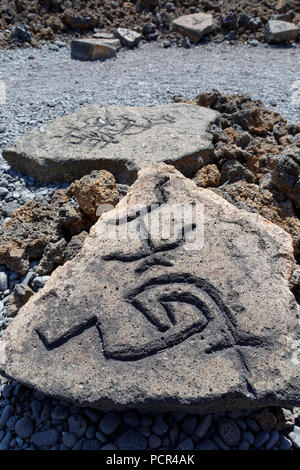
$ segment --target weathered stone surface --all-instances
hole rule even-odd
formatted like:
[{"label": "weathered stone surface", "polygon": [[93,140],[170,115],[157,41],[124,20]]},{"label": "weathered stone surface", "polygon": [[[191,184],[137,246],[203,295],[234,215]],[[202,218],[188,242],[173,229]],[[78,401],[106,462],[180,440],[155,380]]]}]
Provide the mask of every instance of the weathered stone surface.
[{"label": "weathered stone surface", "polygon": [[185,15],[178,18],[173,21],[173,28],[189,38],[194,41],[198,41],[205,35],[210,33],[214,28],[214,23],[212,14],[200,13],[195,14]]},{"label": "weathered stone surface", "polygon": [[221,176],[219,171],[216,165],[214,164],[208,164],[210,165],[205,165],[202,169],[198,170],[193,180],[197,186],[206,188],[207,187],[215,187],[219,185]]},{"label": "weathered stone surface", "polygon": [[[210,190],[199,188],[172,167],[161,164],[140,172],[139,178],[114,210],[103,215],[92,229],[79,255],[55,271],[42,291],[32,297],[7,329],[0,344],[1,371],[6,375],[48,394],[85,405],[107,409],[138,407],[195,411],[210,411],[280,405],[300,405],[299,365],[292,360],[293,350],[289,344],[299,338],[298,307],[288,285],[294,261],[291,237],[282,229],[259,216],[236,208]],[[144,215],[132,212],[136,206],[149,207],[151,203],[166,204],[200,203],[204,205],[204,244],[202,248],[190,249],[188,235],[171,242],[152,235],[142,239]],[[107,236],[107,230],[115,221],[120,228],[129,209],[131,217],[125,228],[133,227],[130,240],[114,240]]]},{"label": "weathered stone surface", "polygon": [[71,55],[75,58],[81,60],[93,60],[111,58],[116,56],[116,52],[118,47],[120,47],[120,41],[116,39],[74,39],[71,43]]},{"label": "weathered stone surface", "polygon": [[141,34],[135,31],[129,29],[121,28],[117,28],[114,33],[115,37],[119,39],[121,42],[122,46],[129,47],[133,47],[137,46],[141,38]]},{"label": "weathered stone surface", "polygon": [[283,43],[291,41],[296,41],[298,37],[300,31],[298,27],[292,23],[286,22],[287,21],[270,20],[267,24],[265,28],[265,38],[268,43]]},{"label": "weathered stone surface", "polygon": [[47,126],[44,131],[36,130],[31,132],[15,145],[7,147],[3,150],[3,156],[13,167],[35,176],[37,179],[48,182],[58,180],[68,181],[82,176],[95,169],[106,169],[113,173],[119,183],[133,183],[139,169],[161,161],[172,164],[185,174],[193,175],[202,165],[202,158],[213,153],[212,137],[205,129],[220,115],[216,111],[198,106],[177,103],[168,105],[141,107],[121,107],[117,106],[103,107],[93,105],[58,119]]}]

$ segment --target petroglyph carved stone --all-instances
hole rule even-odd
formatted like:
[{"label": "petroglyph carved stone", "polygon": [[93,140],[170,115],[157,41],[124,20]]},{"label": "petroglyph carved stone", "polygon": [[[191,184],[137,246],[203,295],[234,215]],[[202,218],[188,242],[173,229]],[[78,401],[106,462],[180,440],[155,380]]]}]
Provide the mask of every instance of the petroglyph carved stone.
[{"label": "petroglyph carved stone", "polygon": [[105,169],[112,172],[119,183],[132,183],[136,177],[138,170],[158,162],[164,162],[172,164],[186,175],[186,171],[192,175],[203,165],[203,159],[213,153],[212,135],[206,131],[208,127],[218,116],[218,112],[197,106],[179,103],[159,106],[132,107],[128,106],[124,107],[115,106],[103,107],[95,105],[84,108],[74,113],[55,120],[45,128],[31,132],[15,145],[7,147],[3,151],[4,158],[13,166],[21,171],[28,173],[43,181],[69,181],[83,176],[96,169]]},{"label": "petroglyph carved stone", "polygon": [[[56,269],[42,291],[34,295],[20,311],[6,331],[0,345],[0,368],[4,374],[48,394],[85,405],[106,409],[139,407],[159,409],[178,409],[203,412],[216,410],[300,404],[299,367],[295,360],[295,344],[299,343],[298,306],[288,286],[294,263],[291,237],[282,229],[259,216],[236,208],[210,190],[199,188],[171,166],[160,164],[141,171],[138,179],[115,209],[103,214],[92,229],[78,257]],[[151,207],[158,211],[163,207],[177,204],[204,205],[204,218],[198,218],[192,223],[179,213],[172,212],[171,222],[180,220],[183,226],[168,237],[149,229],[148,221]],[[189,244],[202,223],[204,230],[204,244]],[[128,229],[128,237],[111,237],[111,227]]]}]

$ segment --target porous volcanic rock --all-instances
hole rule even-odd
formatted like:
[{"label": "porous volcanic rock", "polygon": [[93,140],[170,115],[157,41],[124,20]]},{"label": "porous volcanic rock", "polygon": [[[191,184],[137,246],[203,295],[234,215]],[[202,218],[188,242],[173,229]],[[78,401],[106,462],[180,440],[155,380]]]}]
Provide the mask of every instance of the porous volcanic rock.
[{"label": "porous volcanic rock", "polygon": [[268,165],[272,172],[272,180],[276,187],[292,200],[298,209],[300,208],[300,149],[291,146],[278,155],[270,155],[268,159]]},{"label": "porous volcanic rock", "polygon": [[[137,180],[115,210],[104,214],[94,226],[81,251],[73,260],[56,269],[42,290],[30,298],[7,329],[0,344],[1,371],[5,375],[52,396],[84,405],[105,409],[142,408],[167,410],[172,409],[203,412],[269,406],[295,406],[300,404],[299,366],[293,359],[294,349],[289,345],[299,340],[299,309],[288,284],[292,273],[294,261],[291,237],[285,231],[258,215],[238,209],[210,190],[199,188],[170,165],[160,164],[141,171]],[[161,238],[159,233],[147,231],[148,208],[152,205],[153,212],[184,204],[194,208],[194,223],[185,219],[185,233],[179,230],[175,239]],[[130,233],[130,238],[112,236],[123,227]],[[172,221],[182,223],[182,212],[174,209]],[[201,244],[202,222],[204,230],[204,244]],[[204,205],[204,220],[201,214],[200,205]]]},{"label": "porous volcanic rock", "polygon": [[95,169],[106,169],[112,172],[119,183],[133,183],[139,169],[161,161],[172,164],[189,176],[202,166],[201,158],[213,153],[212,136],[207,131],[208,126],[217,118],[218,112],[198,106],[171,103],[167,105],[132,107],[113,106],[105,107],[94,105],[86,107],[72,114],[57,119],[42,130],[33,130],[15,145],[7,147],[3,150],[3,155],[10,165],[43,181],[49,182],[58,180],[69,181],[81,177]]},{"label": "porous volcanic rock", "polygon": [[20,274],[24,274],[28,271],[30,260],[41,257],[47,244],[57,242],[62,236],[61,224],[60,224],[56,209],[42,198],[37,198],[32,201],[28,202],[17,210],[9,221],[5,223],[1,229],[0,254],[0,264],[4,264],[13,271],[19,272]]},{"label": "porous volcanic rock", "polygon": [[98,171],[94,169],[94,171],[71,184],[67,192],[70,197],[75,197],[80,208],[84,213],[91,217],[95,218],[99,205],[103,203],[115,206],[119,200],[119,194],[115,180],[112,174],[105,170]]}]

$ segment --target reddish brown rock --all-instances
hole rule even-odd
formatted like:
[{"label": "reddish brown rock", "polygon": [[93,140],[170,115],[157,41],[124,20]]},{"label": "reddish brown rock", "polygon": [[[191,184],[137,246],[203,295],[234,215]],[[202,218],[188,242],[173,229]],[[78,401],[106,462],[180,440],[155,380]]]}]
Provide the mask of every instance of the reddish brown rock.
[{"label": "reddish brown rock", "polygon": [[0,263],[5,264],[8,268],[21,274],[28,272],[30,260],[37,259],[41,257],[47,244],[51,242],[57,242],[62,236],[61,226],[56,209],[43,199],[36,199],[27,203],[16,211],[11,219],[3,225],[0,244]]},{"label": "reddish brown rock", "polygon": [[216,165],[212,164],[203,167],[202,169],[198,170],[193,180],[197,186],[206,188],[207,187],[216,187],[219,185],[221,176],[219,171]]},{"label": "reddish brown rock", "polygon": [[119,194],[114,176],[107,171],[103,170],[99,171],[94,171],[71,184],[67,192],[70,197],[75,197],[81,210],[87,215],[95,219],[97,210],[100,204],[110,204],[114,207],[119,200]]}]

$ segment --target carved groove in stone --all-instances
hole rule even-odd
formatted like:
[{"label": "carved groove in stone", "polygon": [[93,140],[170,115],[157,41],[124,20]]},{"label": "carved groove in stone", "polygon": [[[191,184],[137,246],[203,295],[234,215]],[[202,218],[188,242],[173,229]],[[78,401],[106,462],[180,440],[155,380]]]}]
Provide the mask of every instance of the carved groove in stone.
[{"label": "carved groove in stone", "polygon": [[84,126],[77,126],[74,124],[68,125],[68,132],[64,133],[64,136],[55,135],[51,138],[61,138],[59,137],[69,138],[69,144],[83,144],[92,147],[104,148],[110,144],[119,143],[118,136],[131,135],[136,135],[144,132],[155,126],[160,126],[166,124],[173,124],[176,120],[167,114],[163,114],[160,118],[151,118],[144,117],[144,123],[137,123],[135,119],[131,119],[125,115],[115,118],[111,118],[105,109],[105,118],[97,117],[89,117],[83,120]]},{"label": "carved groove in stone", "polygon": [[[235,329],[233,315],[229,308],[223,303],[217,290],[207,281],[188,274],[167,274],[147,281],[136,288],[124,294],[124,302],[130,304],[145,320],[145,325],[149,324],[154,327],[153,334],[147,344],[126,347],[126,345],[118,346],[106,345],[105,334],[101,327],[101,322],[97,316],[93,316],[85,322],[75,326],[50,343],[41,331],[35,330],[38,336],[49,352],[60,347],[72,339],[80,335],[86,330],[93,327],[97,328],[99,339],[103,346],[103,353],[106,358],[123,361],[134,361],[149,356],[154,355],[163,350],[176,346],[191,336],[203,332],[210,321],[217,317],[221,318],[224,325],[224,341],[209,348],[204,353],[209,354],[232,348],[237,354],[243,368],[247,370],[247,365],[240,347],[248,345],[255,346],[261,345],[261,341],[257,337],[241,339]],[[160,335],[155,334],[155,329]]]}]

